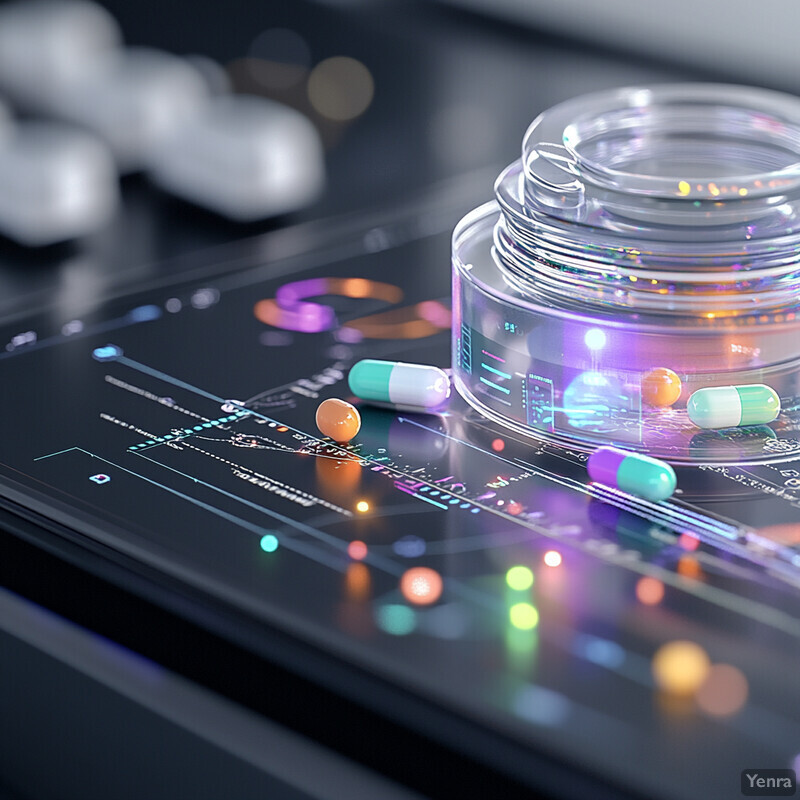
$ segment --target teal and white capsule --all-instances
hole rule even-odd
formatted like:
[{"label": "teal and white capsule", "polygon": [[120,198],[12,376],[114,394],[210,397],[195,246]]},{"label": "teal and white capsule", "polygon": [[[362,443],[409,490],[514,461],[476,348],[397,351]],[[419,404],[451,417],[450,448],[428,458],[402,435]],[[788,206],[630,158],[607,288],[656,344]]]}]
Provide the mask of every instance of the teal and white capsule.
[{"label": "teal and white capsule", "polygon": [[665,500],[675,492],[677,481],[675,473],[670,464],[651,457],[617,448],[605,446],[599,448],[590,455],[587,464],[587,469],[592,480],[654,502]]},{"label": "teal and white capsule", "polygon": [[428,412],[441,409],[448,400],[451,392],[450,379],[444,371],[433,366],[369,359],[358,361],[351,369],[348,378],[349,387],[353,394],[366,401],[376,404],[409,411]]},{"label": "teal and white capsule", "polygon": [[687,404],[687,412],[691,421],[700,428],[711,429],[766,424],[776,419],[781,409],[780,398],[772,388],[763,384],[711,387],[696,390],[690,397]]}]

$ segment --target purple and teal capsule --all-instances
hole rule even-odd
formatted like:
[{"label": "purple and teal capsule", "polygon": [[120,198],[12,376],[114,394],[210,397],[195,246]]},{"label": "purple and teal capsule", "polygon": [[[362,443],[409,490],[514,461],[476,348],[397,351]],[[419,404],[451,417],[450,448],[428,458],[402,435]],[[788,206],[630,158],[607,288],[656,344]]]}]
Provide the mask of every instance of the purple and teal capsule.
[{"label": "purple and teal capsule", "polygon": [[668,499],[675,491],[677,481],[675,473],[671,466],[667,463],[648,456],[612,447],[600,447],[588,458],[587,469],[592,480],[651,501],[657,502]]},{"label": "purple and teal capsule", "polygon": [[772,388],[763,384],[709,387],[696,390],[687,401],[687,413],[691,421],[700,428],[711,429],[719,429],[738,426],[761,425],[771,422],[776,419],[781,409],[780,398]]}]

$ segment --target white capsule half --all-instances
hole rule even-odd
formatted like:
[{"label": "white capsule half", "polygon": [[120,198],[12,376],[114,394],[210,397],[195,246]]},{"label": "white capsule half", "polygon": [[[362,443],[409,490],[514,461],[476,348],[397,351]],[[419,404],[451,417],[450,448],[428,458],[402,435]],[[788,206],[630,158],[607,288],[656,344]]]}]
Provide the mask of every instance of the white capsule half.
[{"label": "white capsule half", "polygon": [[433,366],[366,359],[356,363],[351,369],[348,378],[350,389],[358,398],[379,404],[390,405],[397,408],[418,411],[438,410],[449,400],[451,388],[449,376],[442,370]]}]

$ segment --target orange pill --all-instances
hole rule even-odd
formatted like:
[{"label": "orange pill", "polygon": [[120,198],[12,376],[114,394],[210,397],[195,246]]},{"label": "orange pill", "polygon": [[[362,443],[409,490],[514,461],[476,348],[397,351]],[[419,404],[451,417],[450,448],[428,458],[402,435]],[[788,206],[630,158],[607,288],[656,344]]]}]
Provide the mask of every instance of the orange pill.
[{"label": "orange pill", "polygon": [[642,383],[642,398],[648,405],[659,407],[667,407],[673,405],[678,399],[681,393],[682,385],[679,376],[669,368],[655,368],[643,376]]},{"label": "orange pill", "polygon": [[361,419],[358,410],[351,404],[339,399],[331,398],[322,402],[316,411],[316,424],[323,435],[329,437],[338,443],[346,443],[356,436],[361,426]]}]

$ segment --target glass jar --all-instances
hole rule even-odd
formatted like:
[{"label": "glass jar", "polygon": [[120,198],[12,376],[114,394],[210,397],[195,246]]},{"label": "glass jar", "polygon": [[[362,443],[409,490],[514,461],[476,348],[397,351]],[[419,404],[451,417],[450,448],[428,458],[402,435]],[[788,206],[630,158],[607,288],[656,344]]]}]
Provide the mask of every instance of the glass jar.
[{"label": "glass jar", "polygon": [[[453,236],[453,376],[459,394],[484,415],[516,431],[587,451],[609,443],[679,463],[770,462],[798,457],[800,446],[794,435],[800,423],[800,98],[760,89],[714,84],[689,84],[622,89],[594,94],[557,105],[535,120],[524,137],[521,158],[504,170],[495,184],[496,199],[465,216]],[[780,395],[783,411],[772,424],[714,431],[698,429],[687,416],[686,401],[698,388],[766,383]],[[666,394],[657,387],[665,380],[673,386]]]}]

